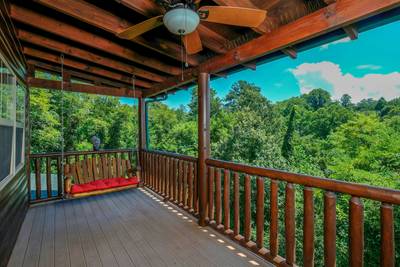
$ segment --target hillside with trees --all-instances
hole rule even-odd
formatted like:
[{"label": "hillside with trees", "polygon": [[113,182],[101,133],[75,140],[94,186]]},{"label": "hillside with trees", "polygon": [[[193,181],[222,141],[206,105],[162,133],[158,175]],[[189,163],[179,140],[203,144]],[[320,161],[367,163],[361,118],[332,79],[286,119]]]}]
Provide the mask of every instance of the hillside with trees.
[{"label": "hillside with trees", "polygon": [[[328,92],[322,89],[314,89],[310,93],[273,103],[263,96],[259,87],[241,80],[233,85],[228,94],[221,100],[213,90],[211,96],[211,129],[212,157],[220,159],[285,170],[347,181],[400,189],[400,97],[389,101],[382,98],[378,100],[366,99],[354,104],[349,95],[343,95],[339,101],[333,100]],[[91,150],[90,138],[95,134],[100,138],[104,149],[134,147],[137,139],[137,116],[136,107],[121,104],[117,98],[70,93],[65,93],[62,101],[60,92],[33,89],[30,96],[31,104],[32,152],[48,152],[61,150],[61,112],[64,112],[64,124],[65,150]],[[152,103],[149,110],[149,124],[150,148],[175,152],[195,156],[197,152],[197,101],[196,90],[192,90],[191,103],[174,110],[163,103]],[[365,241],[366,251],[365,260],[366,266],[379,266],[379,261],[376,251],[379,247],[379,203],[365,200]],[[339,195],[337,201],[337,246],[338,266],[347,266],[348,198]],[[322,266],[323,244],[323,203],[322,192],[316,190],[316,266]],[[296,217],[298,258],[301,264],[302,224],[302,199],[301,190],[297,190],[296,199],[297,213]],[[395,210],[397,257],[400,262],[400,210]],[[268,227],[268,212],[266,212],[266,230]],[[279,236],[283,238],[283,225]],[[283,255],[283,241],[280,246]]]}]

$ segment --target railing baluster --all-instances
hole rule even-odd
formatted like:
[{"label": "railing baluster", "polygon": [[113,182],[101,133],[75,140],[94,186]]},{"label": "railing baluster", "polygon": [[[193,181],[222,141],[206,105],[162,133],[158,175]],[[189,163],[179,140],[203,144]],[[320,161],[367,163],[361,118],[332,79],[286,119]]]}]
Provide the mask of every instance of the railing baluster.
[{"label": "railing baluster", "polygon": [[173,158],[169,158],[169,173],[170,171],[169,176],[169,200],[173,200],[173,176],[174,178],[173,173],[173,165],[174,163]]},{"label": "railing baluster", "polygon": [[167,201],[170,197],[170,167],[169,163],[170,159],[171,158],[167,157],[165,159],[165,183],[166,181],[165,188],[165,198]]},{"label": "railing baluster", "polygon": [[264,178],[260,177],[257,177],[257,185],[256,206],[256,244],[258,249],[260,249],[264,247],[264,222],[265,218],[264,217]]},{"label": "railing baluster", "polygon": [[326,267],[336,266],[336,194],[332,192],[326,191],[324,195],[324,259]]},{"label": "railing baluster", "polygon": [[244,193],[244,240],[246,243],[250,241],[251,235],[251,178],[250,176],[246,174],[245,176]]},{"label": "railing baluster", "polygon": [[215,176],[215,213],[216,213],[215,217],[217,228],[219,229],[223,228],[222,223],[222,216],[221,197],[221,170],[217,168],[216,168],[214,172]]},{"label": "railing baluster", "polygon": [[295,265],[295,230],[295,190],[293,184],[287,182],[286,186],[285,209],[285,239],[286,263],[290,266]]},{"label": "railing baluster", "polygon": [[209,223],[211,224],[215,223],[214,218],[214,168],[208,168],[208,215]]},{"label": "railing baluster", "polygon": [[184,209],[188,209],[188,175],[189,170],[188,165],[186,161],[184,161],[184,177],[183,182],[184,180],[183,187],[183,205]]},{"label": "railing baluster", "polygon": [[165,187],[165,157],[163,156],[161,156],[161,164],[160,168],[161,174],[161,191],[160,189],[161,196],[165,196],[165,189],[164,191]]},{"label": "railing baluster", "polygon": [[223,222],[226,235],[227,234],[231,234],[232,232],[232,230],[230,230],[230,171],[225,169],[224,172],[224,224]]},{"label": "railing baluster", "polygon": [[235,238],[236,237],[238,237],[240,233],[239,234],[240,228],[240,222],[239,218],[240,214],[240,204],[239,200],[240,198],[239,193],[240,195],[239,188],[239,175],[236,171],[234,174],[234,227],[233,229]]},{"label": "railing baluster", "polygon": [[314,202],[313,189],[309,187],[305,187],[303,191],[304,205],[303,229],[303,263],[304,267],[310,267],[314,266]]},{"label": "railing baluster", "polygon": [[57,156],[57,179],[58,187],[57,185],[58,193],[58,197],[62,197],[63,193],[63,185],[62,168],[62,164],[60,156]]},{"label": "railing baluster", "polygon": [[181,160],[179,160],[179,166],[178,183],[178,197],[177,201],[180,207],[182,205],[183,187],[183,175],[184,177],[183,170],[183,161]]},{"label": "railing baluster", "polygon": [[35,161],[35,174],[36,192],[36,200],[42,199],[41,198],[41,169],[40,171],[41,165],[40,158],[36,158]]},{"label": "railing baluster", "polygon": [[158,192],[159,192],[160,175],[160,163],[159,159],[160,157],[159,155],[155,155],[155,167],[156,171],[155,178],[155,191]]},{"label": "railing baluster", "polygon": [[51,159],[50,157],[46,157],[46,180],[47,194],[47,198],[51,198],[52,196],[52,189],[51,172]]},{"label": "railing baluster", "polygon": [[174,164],[173,167],[173,201],[176,201],[177,199],[177,177],[178,173],[177,175],[178,169],[178,161],[177,159],[173,159],[174,162],[172,163]]},{"label": "railing baluster", "polygon": [[358,197],[351,197],[349,204],[349,245],[349,260],[350,266],[355,267],[357,266],[362,267],[363,265],[363,260],[364,238],[364,226],[363,205],[361,201]]},{"label": "railing baluster", "polygon": [[168,168],[167,161],[168,157],[164,157],[163,166],[164,166],[163,169],[164,176],[163,174],[164,184],[163,188],[164,194],[163,196],[166,197],[168,196],[168,171],[167,166]]},{"label": "railing baluster", "polygon": [[394,237],[393,211],[393,206],[390,204],[382,203],[380,208],[381,226],[381,252],[380,250],[381,258],[381,266],[390,267],[394,267],[395,265]]},{"label": "railing baluster", "polygon": [[278,181],[276,180],[271,180],[270,185],[270,234],[269,232],[270,238],[270,254],[271,258],[275,258],[277,256],[278,250],[278,196]]},{"label": "railing baluster", "polygon": [[188,192],[189,190],[188,197],[188,202],[187,207],[188,205],[189,212],[193,212],[193,164],[194,163],[190,162],[188,164],[189,169],[188,174]]},{"label": "railing baluster", "polygon": [[51,182],[51,159],[52,158],[48,157],[46,159],[46,180],[47,194],[47,198],[51,198],[52,197]]},{"label": "railing baluster", "polygon": [[193,204],[194,214],[198,215],[198,179],[197,168],[197,164],[193,164],[193,178],[194,176],[193,183],[194,187],[193,192]]}]

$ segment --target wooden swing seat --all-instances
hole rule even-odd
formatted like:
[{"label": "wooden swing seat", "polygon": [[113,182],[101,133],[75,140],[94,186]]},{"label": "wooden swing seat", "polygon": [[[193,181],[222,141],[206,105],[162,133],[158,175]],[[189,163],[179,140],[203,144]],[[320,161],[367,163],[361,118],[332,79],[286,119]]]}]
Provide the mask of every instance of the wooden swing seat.
[{"label": "wooden swing seat", "polygon": [[138,187],[140,182],[139,178],[135,176],[135,172],[132,168],[129,160],[118,158],[110,158],[103,157],[99,158],[90,158],[65,165],[65,172],[64,189],[66,198],[77,198],[114,192],[128,189]]}]

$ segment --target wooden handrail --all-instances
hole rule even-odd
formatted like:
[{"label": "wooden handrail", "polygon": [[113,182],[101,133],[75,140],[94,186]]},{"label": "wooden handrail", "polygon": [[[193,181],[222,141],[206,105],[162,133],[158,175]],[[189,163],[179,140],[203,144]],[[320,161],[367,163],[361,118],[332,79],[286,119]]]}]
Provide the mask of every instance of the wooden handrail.
[{"label": "wooden handrail", "polygon": [[369,199],[392,204],[400,205],[400,190],[391,189],[372,186],[361,184],[342,181],[300,174],[293,173],[274,169],[250,166],[248,165],[236,163],[213,159],[207,159],[206,161],[207,165],[218,168],[226,169],[251,175],[265,177],[278,180],[285,181],[289,183],[297,184],[329,191],[336,192]]},{"label": "wooden handrail", "polygon": [[[64,152],[64,156],[87,155],[94,154],[102,154],[117,153],[121,153],[136,152],[136,148],[132,148],[134,149],[109,149],[97,151],[72,151]],[[61,156],[62,152],[50,152],[48,153],[34,153],[30,154],[30,158],[37,158],[50,157],[54,157]]]},{"label": "wooden handrail", "polygon": [[166,156],[171,157],[182,160],[197,163],[197,160],[199,160],[195,157],[179,154],[171,152],[161,151],[157,150],[143,149],[142,151],[154,154],[157,154]]}]

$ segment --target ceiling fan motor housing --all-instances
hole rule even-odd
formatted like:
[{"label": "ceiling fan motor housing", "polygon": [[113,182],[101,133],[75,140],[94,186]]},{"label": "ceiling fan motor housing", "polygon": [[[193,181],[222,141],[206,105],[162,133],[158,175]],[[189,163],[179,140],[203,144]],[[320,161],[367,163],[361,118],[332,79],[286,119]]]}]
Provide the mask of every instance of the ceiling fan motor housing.
[{"label": "ceiling fan motor housing", "polygon": [[186,35],[191,33],[195,31],[200,21],[199,15],[193,10],[189,8],[182,7],[178,7],[170,10],[164,15],[163,20],[164,24],[171,33],[178,35]]}]

